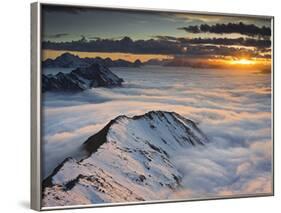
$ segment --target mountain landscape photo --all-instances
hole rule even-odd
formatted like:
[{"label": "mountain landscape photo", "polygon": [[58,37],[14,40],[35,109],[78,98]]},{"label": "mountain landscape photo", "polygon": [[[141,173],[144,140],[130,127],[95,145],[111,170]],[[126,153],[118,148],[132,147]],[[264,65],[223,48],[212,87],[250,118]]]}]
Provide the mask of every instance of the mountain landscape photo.
[{"label": "mountain landscape photo", "polygon": [[224,198],[273,195],[272,93],[272,39],[271,18],[258,17],[194,14],[175,12],[165,12],[50,5],[42,5],[42,72],[41,81],[42,105],[42,206],[48,208],[69,206],[98,205]]}]

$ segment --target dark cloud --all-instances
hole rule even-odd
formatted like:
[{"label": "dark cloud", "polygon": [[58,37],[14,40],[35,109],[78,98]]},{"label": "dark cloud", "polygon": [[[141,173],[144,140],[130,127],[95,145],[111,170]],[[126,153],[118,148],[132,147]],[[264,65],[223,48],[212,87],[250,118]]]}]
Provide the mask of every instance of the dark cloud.
[{"label": "dark cloud", "polygon": [[82,13],[89,12],[94,13],[98,11],[108,12],[109,13],[116,12],[120,13],[125,12],[126,14],[130,14],[134,15],[138,14],[154,16],[173,17],[173,13],[171,12],[155,11],[139,10],[135,9],[115,8],[96,7],[90,6],[73,6],[61,5],[43,4],[42,9],[43,12],[50,13],[54,13],[54,12],[58,13],[62,13],[73,14],[73,15],[77,14],[77,15]]},{"label": "dark cloud", "polygon": [[[187,55],[191,57],[198,56],[204,57],[221,56],[236,56],[240,55],[251,57],[264,57],[259,53],[263,53],[270,49],[271,42],[268,40],[244,38],[231,39],[225,38],[192,38],[194,39],[171,37],[173,36],[157,36],[156,38],[147,40],[133,40],[129,37],[125,37],[121,39],[106,39],[96,38],[93,40],[81,39],[77,41],[65,42],[51,42],[49,41],[43,42],[43,48],[46,49],[61,50],[78,51],[101,52],[117,52],[141,54],[157,54],[180,55]],[[247,49],[246,46],[251,46],[255,49]],[[240,45],[241,47],[232,46],[230,45]],[[263,51],[259,51],[260,48]]]},{"label": "dark cloud", "polygon": [[133,41],[130,37],[125,37],[119,40],[107,39],[98,39],[87,41],[83,39],[77,41],[67,42],[51,42],[49,41],[43,42],[43,48],[47,49],[62,50],[82,51],[105,52],[119,52],[130,53],[153,54],[176,54],[180,53],[182,48],[179,44],[175,44],[174,42],[167,41],[163,41],[158,39],[140,40]]},{"label": "dark cloud", "polygon": [[249,46],[259,48],[267,48],[271,47],[271,40],[269,39],[263,39],[243,38],[217,38],[191,38],[193,39],[188,38],[184,38],[180,37],[181,38],[169,36],[157,36],[155,37],[161,40],[179,42],[183,45],[194,44],[205,44],[224,45],[234,45]]},{"label": "dark cloud", "polygon": [[69,36],[69,34],[67,33],[59,33],[55,34],[45,36],[48,38],[59,38]]},{"label": "dark cloud", "polygon": [[253,24],[245,24],[242,22],[238,23],[218,24],[213,25],[203,24],[177,28],[180,30],[184,30],[187,32],[198,34],[199,33],[210,33],[223,34],[238,33],[242,35],[252,36],[252,37],[256,36],[265,37],[271,36],[271,31],[270,27],[259,27]]},{"label": "dark cloud", "polygon": [[44,5],[43,3],[42,10],[43,12],[50,13],[56,12],[63,13],[74,14],[78,14],[82,12],[92,11],[93,9],[88,7],[74,6],[57,5],[50,5],[52,4]]}]

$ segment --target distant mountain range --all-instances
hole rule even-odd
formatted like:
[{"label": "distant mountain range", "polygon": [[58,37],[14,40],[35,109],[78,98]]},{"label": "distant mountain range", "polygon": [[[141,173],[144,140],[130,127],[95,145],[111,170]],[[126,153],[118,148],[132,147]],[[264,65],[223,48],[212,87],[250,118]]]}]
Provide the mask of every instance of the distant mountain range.
[{"label": "distant mountain range", "polygon": [[99,57],[93,58],[80,58],[79,56],[68,53],[65,53],[61,55],[54,59],[47,59],[44,61],[42,63],[43,68],[70,68],[87,67],[94,63],[97,63],[107,67],[138,67],[142,65],[142,62],[139,60],[132,62],[120,59],[116,60],[113,60],[109,58],[105,58],[105,59]]},{"label": "distant mountain range", "polygon": [[49,73],[48,75],[42,74],[42,91],[43,93],[48,91],[53,92],[77,92],[85,90],[90,88],[97,87],[107,87],[122,86],[123,79],[118,77],[118,76],[111,72],[108,68],[104,66],[99,63],[94,63],[89,66],[77,68],[69,73],[64,73],[60,72],[54,75]]},{"label": "distant mountain range", "polygon": [[87,139],[82,146],[80,152],[84,153],[82,158],[76,159],[70,157],[64,160],[58,167],[54,169],[53,173],[43,181],[43,206],[57,206],[123,202],[166,199],[172,193],[181,188],[181,182],[183,175],[180,170],[175,164],[174,160],[179,152],[194,146],[203,146],[208,143],[208,139],[195,123],[174,112],[158,111],[151,111],[140,116],[128,117],[124,115],[119,116],[112,120],[102,129],[97,133]]},{"label": "distant mountain range", "polygon": [[165,59],[161,60],[157,59],[151,59],[147,61],[143,62],[137,59],[133,62],[128,61],[120,59],[116,60],[113,60],[109,58],[104,59],[99,57],[91,58],[80,58],[79,56],[69,53],[65,53],[61,55],[54,59],[47,59],[44,61],[42,63],[43,68],[70,68],[87,67],[94,63],[97,63],[107,67],[140,67],[146,65],[170,66],[182,67],[205,68],[217,68],[217,65],[211,65],[206,63],[198,62],[194,62],[191,60],[186,60],[185,58],[175,57],[171,59]]}]

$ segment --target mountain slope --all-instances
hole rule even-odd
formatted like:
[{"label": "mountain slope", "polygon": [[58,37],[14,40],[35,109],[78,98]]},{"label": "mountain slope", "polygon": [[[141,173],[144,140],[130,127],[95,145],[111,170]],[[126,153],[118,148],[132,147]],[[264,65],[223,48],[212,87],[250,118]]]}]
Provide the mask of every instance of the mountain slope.
[{"label": "mountain slope", "polygon": [[138,59],[134,62],[132,62],[120,59],[116,60],[113,60],[109,58],[105,58],[105,59],[99,57],[93,58],[80,58],[79,56],[71,54],[72,53],[63,53],[63,54],[54,59],[47,59],[41,63],[44,68],[70,68],[87,67],[94,63],[98,63],[104,66],[109,67],[138,67],[142,65],[142,64]]},{"label": "mountain slope", "polygon": [[47,75],[42,74],[42,92],[52,91],[73,92],[81,91],[87,89],[94,87],[106,87],[121,86],[123,80],[113,73],[107,68],[99,64],[95,63],[88,67],[77,68],[69,73],[63,73],[59,72],[58,74],[54,75],[51,74]]},{"label": "mountain slope", "polygon": [[202,146],[208,142],[207,138],[200,130],[195,123],[173,112],[156,111],[152,111],[143,115],[130,118],[126,116],[119,116],[111,121],[100,131],[96,134],[90,137],[83,145],[85,152],[83,159],[76,160],[72,158],[68,158],[56,168],[52,174],[44,180],[43,187],[43,206],[49,206],[72,205],[111,202],[121,202],[165,199],[181,186],[182,174],[174,164],[171,157],[175,155],[184,148],[195,146]]},{"label": "mountain slope", "polygon": [[69,68],[84,67],[89,66],[89,64],[82,60],[81,59],[81,58],[75,55],[69,53],[65,53],[61,55],[54,59],[47,59],[41,63],[44,68],[54,68],[58,67],[65,68]]}]

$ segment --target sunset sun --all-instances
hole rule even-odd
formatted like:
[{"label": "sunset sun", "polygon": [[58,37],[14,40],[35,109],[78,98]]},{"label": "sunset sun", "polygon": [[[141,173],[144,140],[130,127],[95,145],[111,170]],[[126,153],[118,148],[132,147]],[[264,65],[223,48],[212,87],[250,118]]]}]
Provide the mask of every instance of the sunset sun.
[{"label": "sunset sun", "polygon": [[251,65],[255,64],[255,61],[248,59],[233,59],[235,60],[231,60],[230,63],[230,64],[239,65]]}]

